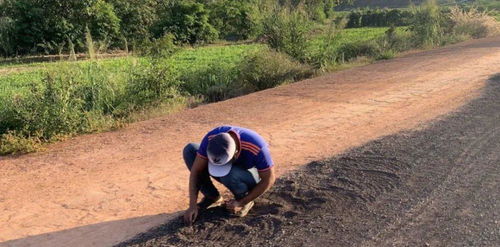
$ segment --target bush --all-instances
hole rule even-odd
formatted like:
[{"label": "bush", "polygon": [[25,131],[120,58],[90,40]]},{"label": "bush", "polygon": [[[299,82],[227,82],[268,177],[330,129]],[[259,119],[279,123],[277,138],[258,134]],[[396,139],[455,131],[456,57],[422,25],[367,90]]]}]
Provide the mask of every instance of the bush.
[{"label": "bush", "polygon": [[296,81],[307,78],[315,74],[312,68],[294,61],[284,54],[274,51],[264,50],[248,56],[245,58],[239,67],[239,80],[245,85],[251,89],[256,91],[274,87],[289,82]]},{"label": "bush", "polygon": [[386,31],[384,36],[376,40],[375,41],[375,49],[373,49],[372,54],[373,57],[378,60],[383,59],[388,59],[394,57],[398,52],[405,51],[411,49],[414,45],[411,38],[413,38],[406,32],[402,33],[398,32],[395,27],[391,27]]},{"label": "bush", "polygon": [[23,153],[33,152],[37,150],[41,147],[41,141],[36,137],[27,137],[14,131],[12,131],[7,133],[0,136],[0,155],[10,154]]},{"label": "bush", "polygon": [[365,39],[359,36],[355,38],[347,39],[349,31],[341,29],[343,25],[341,23],[337,26],[332,25],[323,37],[314,45],[314,49],[309,53],[307,62],[316,68],[324,70],[328,70],[332,66],[349,62],[359,57],[363,57],[377,59],[387,59],[395,56],[398,52],[411,49],[413,45],[411,34],[400,28],[391,27],[386,30],[384,35],[375,35],[369,39]]},{"label": "bush", "polygon": [[223,64],[216,62],[214,62],[209,64],[205,67],[184,75],[179,79],[183,82],[181,88],[192,96],[201,96],[205,102],[213,102],[223,100],[241,95],[245,91],[242,84],[238,80],[238,72],[236,67],[229,67],[225,64]]},{"label": "bush", "polygon": [[145,65],[137,66],[131,71],[131,75],[126,84],[124,98],[120,99],[120,103],[117,110],[113,111],[115,116],[126,117],[131,113],[142,109],[157,106],[163,103],[175,100],[179,97],[181,97],[179,90],[180,82],[178,73],[175,72],[169,64],[159,59],[154,59]]},{"label": "bush", "polygon": [[162,37],[157,39],[153,38],[151,39],[145,39],[142,43],[138,50],[138,54],[145,56],[150,56],[156,58],[165,58],[169,57],[180,50],[174,43],[174,39],[175,39],[174,35],[170,34],[166,34]]},{"label": "bush", "polygon": [[118,41],[120,34],[120,19],[117,17],[111,4],[106,2],[103,0],[97,0],[94,4],[90,6],[89,11],[89,22],[88,27],[93,38],[99,41],[105,41],[109,42],[114,41]]},{"label": "bush", "polygon": [[338,50],[340,56],[339,56],[342,62],[351,60],[351,59],[362,56],[374,57],[377,53],[377,45],[375,41],[371,40],[369,41],[361,41],[343,44]]},{"label": "bush", "polygon": [[263,33],[268,44],[272,48],[285,53],[294,58],[300,61],[304,61],[306,58],[306,53],[308,38],[308,33],[311,26],[305,14],[299,10],[290,11],[286,9],[278,9],[264,19],[263,26]]},{"label": "bush", "polygon": [[[7,114],[7,119],[0,121],[0,133],[5,134],[15,130],[16,136],[23,135],[27,137],[32,136],[45,140],[50,140],[54,137],[78,132],[85,133],[88,129],[89,123],[91,119],[87,118],[86,112],[93,109],[106,94],[102,95],[98,95],[99,90],[93,90],[82,96],[82,92],[87,90],[81,90],[81,78],[82,72],[78,72],[64,69],[55,70],[46,74],[41,85],[32,85],[29,91],[26,95],[16,97],[11,99],[2,106],[2,112]],[[65,73],[59,73],[64,70]],[[95,85],[99,85],[98,81]]]},{"label": "bush", "polygon": [[498,34],[500,31],[500,26],[494,17],[488,15],[488,13],[479,11],[475,8],[471,8],[468,10],[461,9],[455,6],[450,9],[450,18],[453,24],[453,30],[454,34],[462,35],[466,35],[470,36],[474,38],[479,38],[491,36]]},{"label": "bush", "polygon": [[254,37],[261,31],[261,18],[257,6],[248,1],[240,0],[220,0],[208,5],[210,9],[210,22],[219,32],[220,36],[228,40],[242,40]]},{"label": "bush", "polygon": [[318,49],[312,53],[307,55],[307,63],[311,64],[317,68],[323,68],[329,65],[335,64],[344,58],[339,48],[339,42],[342,36],[342,31],[346,23],[346,19],[339,19],[339,23],[331,23],[329,27],[321,41],[317,46]]},{"label": "bush", "polygon": [[29,151],[40,143],[59,139],[66,136],[110,129],[120,125],[137,112],[166,103],[174,103],[183,102],[183,98],[178,91],[179,85],[178,75],[167,65],[160,60],[149,60],[135,65],[127,65],[132,73],[119,77],[114,76],[113,68],[105,67],[98,62],[91,62],[83,64],[68,63],[50,69],[44,73],[41,81],[32,84],[20,94],[0,98],[0,148],[2,153],[21,151]]},{"label": "bush", "polygon": [[212,102],[226,99],[252,92],[274,87],[285,83],[300,80],[312,76],[314,71],[311,67],[298,63],[285,54],[265,49],[267,50],[254,52],[248,55],[235,67],[223,63],[213,62],[202,68],[185,74],[180,77],[182,90],[192,96],[201,97],[207,102]]},{"label": "bush", "polygon": [[185,74],[180,77],[181,82],[181,89],[190,95],[203,98],[205,102],[211,102],[223,100],[245,94],[250,92],[262,90],[280,85],[284,83],[291,82],[307,78],[313,75],[314,71],[311,67],[298,63],[285,54],[270,50],[265,50],[252,53],[246,56],[236,67],[228,66],[225,64],[217,62],[210,63],[205,67]]},{"label": "bush", "polygon": [[422,6],[416,7],[412,7],[413,17],[409,28],[414,34],[414,40],[418,46],[431,47],[441,45],[443,38],[445,30],[445,20],[443,15],[438,5],[435,0],[427,0]]},{"label": "bush", "polygon": [[171,33],[175,36],[175,40],[180,43],[187,43],[191,44],[212,42],[218,38],[218,31],[208,22],[209,18],[209,14],[205,7],[203,4],[189,1],[177,1],[159,12],[161,12],[159,22],[155,25],[154,30],[155,37],[161,37],[167,33]]}]

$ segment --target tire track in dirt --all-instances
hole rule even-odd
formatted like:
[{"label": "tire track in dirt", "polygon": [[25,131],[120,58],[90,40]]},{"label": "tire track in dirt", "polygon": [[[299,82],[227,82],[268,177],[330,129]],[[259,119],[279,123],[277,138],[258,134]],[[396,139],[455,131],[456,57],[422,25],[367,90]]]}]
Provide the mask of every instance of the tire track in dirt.
[{"label": "tire track in dirt", "polygon": [[191,227],[184,226],[181,217],[117,246],[328,246],[333,244],[337,246],[498,246],[500,242],[500,142],[500,73],[484,91],[484,95],[453,115],[431,124],[426,129],[384,137],[330,159],[312,163],[282,177],[268,194],[258,200],[254,210],[245,218],[232,218],[221,208],[214,209],[202,215],[198,223]]},{"label": "tire track in dirt", "polygon": [[[40,246],[52,246],[70,240],[84,244],[90,239],[102,245],[111,245],[170,218],[169,214],[185,209],[187,202],[187,170],[182,162],[180,152],[186,143],[199,140],[206,131],[219,124],[234,124],[254,129],[271,141],[271,149],[279,175],[308,162],[323,159],[374,139],[412,128],[456,109],[476,96],[488,77],[500,70],[500,37],[467,42],[448,47],[405,56],[288,85],[213,104],[202,106],[175,114],[134,124],[118,131],[84,136],[50,146],[49,151],[16,157],[0,157],[0,241],[17,239],[17,244],[35,243]],[[363,179],[350,179],[351,187],[347,188],[340,181],[336,188],[325,187],[323,193],[329,189],[337,190],[339,198],[348,197],[355,201],[372,201],[373,195],[355,191],[356,186],[364,188],[371,193],[384,193],[400,183],[402,174],[394,169],[408,165],[408,161],[392,158],[388,161],[395,164],[393,168],[374,168],[367,165],[354,170],[349,167],[337,172],[349,174],[354,173],[382,181],[388,181],[387,185],[372,184],[368,187],[360,185]],[[371,155],[363,154],[361,159],[369,164]],[[81,241],[76,241],[73,236],[80,236]]]},{"label": "tire track in dirt", "polygon": [[[500,141],[500,127],[495,127],[495,128],[481,135],[467,147],[463,151],[454,162],[455,166],[448,172],[448,174],[444,180],[438,187],[433,190],[431,194],[415,206],[401,218],[386,229],[383,233],[385,237],[376,237],[378,238],[385,239],[384,245],[388,245],[392,243],[397,243],[404,244],[403,240],[397,240],[400,236],[395,235],[402,231],[408,232],[408,229],[415,228],[415,225],[421,221],[429,218],[431,213],[435,211],[436,205],[445,200],[442,196],[455,184],[461,183],[456,180],[464,178],[459,174],[471,174],[471,170],[478,168],[476,163],[470,161],[486,149],[497,148],[491,151],[499,151],[497,146],[491,145]],[[373,246],[377,246],[381,243],[373,244]]]}]

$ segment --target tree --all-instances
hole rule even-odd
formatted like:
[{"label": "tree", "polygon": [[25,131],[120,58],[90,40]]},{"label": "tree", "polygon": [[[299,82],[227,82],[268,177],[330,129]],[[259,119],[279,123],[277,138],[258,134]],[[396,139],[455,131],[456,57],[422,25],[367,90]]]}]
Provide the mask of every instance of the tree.
[{"label": "tree", "polygon": [[98,0],[89,7],[88,24],[91,33],[93,38],[97,40],[112,40],[118,38],[120,35],[120,20],[117,16],[114,11],[113,5],[102,0]]},{"label": "tree", "polygon": [[170,33],[174,35],[177,42],[190,44],[211,42],[218,38],[218,32],[209,22],[209,13],[203,4],[189,1],[177,1],[169,5],[168,5],[161,9],[159,15],[159,20],[153,28],[154,37],[160,37],[167,33]]},{"label": "tree", "polygon": [[244,0],[221,0],[208,5],[210,12],[210,22],[219,32],[221,36],[227,39],[234,39],[238,40],[245,39],[256,36],[261,28],[261,18],[258,12],[258,7],[252,1]]},{"label": "tree", "polygon": [[46,53],[54,53],[70,41],[75,44],[76,50],[82,50],[84,47],[84,40],[85,28],[89,27],[93,35],[95,35],[97,40],[102,39],[112,40],[117,38],[119,30],[119,20],[114,13],[113,7],[108,3],[103,0],[6,0],[4,7],[6,15],[12,20],[15,49],[17,53],[22,54],[45,52]]},{"label": "tree", "polygon": [[158,0],[111,0],[109,1],[114,7],[115,13],[121,21],[120,23],[121,33],[126,40],[131,43],[136,43],[139,41],[150,38],[150,31],[154,23],[158,21],[157,9],[158,5]]}]

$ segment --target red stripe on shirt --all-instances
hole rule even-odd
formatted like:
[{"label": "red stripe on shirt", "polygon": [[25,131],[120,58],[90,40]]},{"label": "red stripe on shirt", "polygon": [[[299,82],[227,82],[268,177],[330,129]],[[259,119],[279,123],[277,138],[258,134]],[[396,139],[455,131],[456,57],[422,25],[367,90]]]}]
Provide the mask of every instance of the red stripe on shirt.
[{"label": "red stripe on shirt", "polygon": [[260,148],[254,145],[248,144],[250,143],[242,142],[241,144],[242,146],[246,146],[246,147],[254,149],[256,151],[260,151]]},{"label": "red stripe on shirt", "polygon": [[260,151],[261,150],[256,150],[255,148],[247,146],[247,145],[242,144],[242,148],[251,152],[255,154],[256,156]]},{"label": "red stripe on shirt", "polygon": [[250,147],[252,147],[258,151],[260,151],[260,148],[256,145],[252,143],[243,141],[241,143]]}]

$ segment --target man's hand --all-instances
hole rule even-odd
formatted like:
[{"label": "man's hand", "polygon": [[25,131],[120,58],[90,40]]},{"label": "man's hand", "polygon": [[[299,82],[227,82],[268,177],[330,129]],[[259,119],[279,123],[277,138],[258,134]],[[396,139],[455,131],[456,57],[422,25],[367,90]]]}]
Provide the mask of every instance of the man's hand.
[{"label": "man's hand", "polygon": [[233,213],[237,213],[237,212],[241,211],[244,205],[240,202],[236,200],[230,200],[225,203],[226,207],[229,211]]},{"label": "man's hand", "polygon": [[195,221],[198,215],[199,210],[198,206],[193,206],[195,207],[189,207],[184,214],[184,220],[185,224],[190,225]]},{"label": "man's hand", "polygon": [[199,175],[202,171],[208,167],[208,161],[201,158],[197,155],[194,162],[190,172],[189,185],[189,203],[190,207],[186,211],[184,214],[184,220],[186,224],[191,225],[196,219],[198,215],[199,207],[198,209],[197,201],[199,189],[197,185],[198,183]]}]

